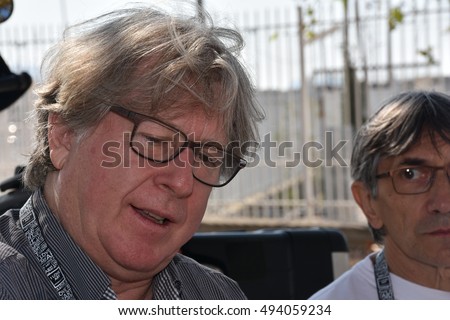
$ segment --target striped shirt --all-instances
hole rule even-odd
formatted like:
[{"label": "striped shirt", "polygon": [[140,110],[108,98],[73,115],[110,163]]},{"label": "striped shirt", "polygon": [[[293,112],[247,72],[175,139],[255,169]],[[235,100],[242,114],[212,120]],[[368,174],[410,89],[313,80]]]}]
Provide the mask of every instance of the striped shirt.
[{"label": "striped shirt", "polygon": [[[0,299],[34,299],[78,299],[85,300],[116,299],[116,295],[112,289],[109,278],[81,249],[64,230],[46,204],[41,191],[36,191],[21,210],[11,210],[0,216]],[[237,283],[221,273],[201,265],[188,257],[178,254],[173,259],[166,268],[154,277],[152,283],[153,299],[164,300],[190,299],[194,300],[207,299],[211,300],[228,299],[247,299]]]}]

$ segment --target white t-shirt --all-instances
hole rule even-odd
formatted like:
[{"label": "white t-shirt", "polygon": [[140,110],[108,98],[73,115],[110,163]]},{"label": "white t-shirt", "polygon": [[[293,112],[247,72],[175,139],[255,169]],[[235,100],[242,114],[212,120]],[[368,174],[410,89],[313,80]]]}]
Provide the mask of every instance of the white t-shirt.
[{"label": "white t-shirt", "polygon": [[[378,295],[375,280],[373,264],[371,258],[371,254],[357,263],[350,269],[333,282],[310,297],[311,300],[378,300]],[[450,299],[450,292],[438,290],[422,286],[409,281],[390,273],[392,286],[395,299],[402,300],[445,300]]]}]

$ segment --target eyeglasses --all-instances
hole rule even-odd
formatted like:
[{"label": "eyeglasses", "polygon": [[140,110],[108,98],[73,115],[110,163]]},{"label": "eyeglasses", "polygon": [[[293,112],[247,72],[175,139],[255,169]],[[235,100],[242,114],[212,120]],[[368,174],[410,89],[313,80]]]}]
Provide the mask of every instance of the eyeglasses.
[{"label": "eyeglasses", "polygon": [[378,179],[387,177],[391,177],[394,189],[398,194],[418,194],[427,192],[431,187],[436,177],[436,172],[439,170],[444,170],[449,180],[450,178],[447,167],[416,166],[412,167],[408,167],[396,169],[383,173],[377,175],[376,178]]},{"label": "eyeglasses", "polygon": [[247,161],[230,152],[224,151],[222,145],[217,142],[207,142],[201,143],[188,140],[187,135],[176,128],[155,118],[131,111],[116,105],[110,108],[111,111],[133,122],[134,126],[130,140],[130,147],[138,156],[159,164],[166,163],[176,158],[184,149],[189,148],[193,150],[194,155],[194,159],[191,165],[194,178],[203,183],[209,186],[216,187],[222,187],[229,183],[240,170],[246,166]]}]

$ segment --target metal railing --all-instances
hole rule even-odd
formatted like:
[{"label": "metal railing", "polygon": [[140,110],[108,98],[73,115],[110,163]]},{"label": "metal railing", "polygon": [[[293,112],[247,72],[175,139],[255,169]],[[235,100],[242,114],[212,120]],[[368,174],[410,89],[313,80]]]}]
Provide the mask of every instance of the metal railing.
[{"label": "metal railing", "polygon": [[[379,104],[393,94],[410,89],[431,89],[450,92],[450,3],[443,1],[352,1],[301,1],[301,7],[282,8],[264,11],[244,12],[233,16],[248,44],[243,57],[254,76],[259,93],[259,100],[267,112],[267,120],[261,127],[263,136],[269,133],[279,148],[271,151],[276,168],[264,161],[243,173],[227,189],[213,192],[206,220],[215,223],[310,226],[366,226],[366,220],[355,203],[350,192],[351,180],[349,167],[353,136],[356,130],[377,108]],[[280,157],[279,146],[292,141],[291,153]],[[300,154],[301,162],[293,168],[287,165],[292,154]],[[340,144],[344,144],[339,150],[339,159],[330,159],[331,151]],[[263,147],[262,154],[268,154]]]}]

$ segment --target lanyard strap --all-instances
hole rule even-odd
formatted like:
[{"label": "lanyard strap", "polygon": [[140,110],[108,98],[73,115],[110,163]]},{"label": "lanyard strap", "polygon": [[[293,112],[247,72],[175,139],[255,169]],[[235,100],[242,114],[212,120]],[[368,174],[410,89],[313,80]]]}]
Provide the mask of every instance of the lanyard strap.
[{"label": "lanyard strap", "polygon": [[75,299],[71,288],[56,259],[47,244],[42,234],[40,227],[33,211],[29,206],[25,206],[20,212],[20,224],[33,251],[44,270],[51,283],[61,299],[68,300]]},{"label": "lanyard strap", "polygon": [[384,250],[382,250],[377,254],[374,266],[374,272],[377,289],[379,300],[394,300],[394,296],[389,271],[384,254]]}]

